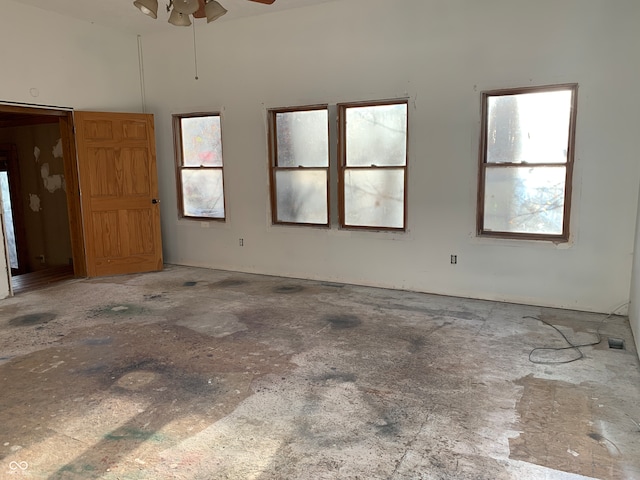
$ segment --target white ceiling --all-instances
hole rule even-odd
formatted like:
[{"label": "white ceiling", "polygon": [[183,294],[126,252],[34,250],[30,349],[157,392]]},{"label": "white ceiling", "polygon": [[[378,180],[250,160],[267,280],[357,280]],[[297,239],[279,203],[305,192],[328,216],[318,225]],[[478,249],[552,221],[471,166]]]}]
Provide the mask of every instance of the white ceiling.
[{"label": "white ceiling", "polygon": [[[168,24],[168,15],[164,6],[169,3],[169,0],[159,0],[158,16],[156,20],[141,13],[133,4],[133,0],[12,0],[18,3],[32,6],[59,14],[84,20],[97,24],[137,34],[154,33],[169,29],[181,28]],[[228,10],[227,14],[216,21],[216,23],[249,16],[261,15],[278,11],[323,3],[334,0],[277,0],[271,5],[266,5],[246,0],[218,0]],[[197,25],[206,25],[206,19],[197,19]]]}]

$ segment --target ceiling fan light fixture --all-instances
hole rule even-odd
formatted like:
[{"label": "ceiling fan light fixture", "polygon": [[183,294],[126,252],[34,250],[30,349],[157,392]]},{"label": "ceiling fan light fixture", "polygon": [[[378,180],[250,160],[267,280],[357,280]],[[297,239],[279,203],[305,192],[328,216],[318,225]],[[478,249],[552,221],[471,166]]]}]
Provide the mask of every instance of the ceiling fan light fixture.
[{"label": "ceiling fan light fixture", "polygon": [[[188,26],[192,25],[191,16],[195,19],[206,18],[208,24],[226,14],[227,10],[216,0],[168,0],[166,7],[167,13],[171,13],[168,20],[170,24],[177,26]],[[141,12],[157,20],[158,0],[134,0],[133,3]],[[249,1],[267,5],[273,4],[276,0],[247,0]]]},{"label": "ceiling fan light fixture", "polygon": [[207,20],[207,23],[211,23],[222,16],[228,12],[221,4],[214,0],[210,0],[205,6],[205,12]]},{"label": "ceiling fan light fixture", "polygon": [[138,8],[145,14],[155,19],[157,18],[158,0],[136,0],[132,3]]},{"label": "ceiling fan light fixture", "polygon": [[183,14],[188,15],[195,13],[199,8],[199,4],[198,0],[173,0],[173,10]]},{"label": "ceiling fan light fixture", "polygon": [[169,23],[175,26],[191,26],[191,21],[189,15],[181,13],[174,9],[173,9],[168,20]]}]

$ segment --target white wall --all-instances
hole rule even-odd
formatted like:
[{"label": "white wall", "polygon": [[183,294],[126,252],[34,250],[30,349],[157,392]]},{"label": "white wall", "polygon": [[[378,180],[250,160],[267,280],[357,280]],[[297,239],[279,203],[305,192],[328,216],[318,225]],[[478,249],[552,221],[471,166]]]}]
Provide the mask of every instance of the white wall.
[{"label": "white wall", "polygon": [[[334,281],[605,312],[628,300],[640,173],[637,160],[640,69],[638,62],[640,3],[635,0],[545,0],[534,2],[455,0],[345,0],[246,19],[197,25],[199,81],[194,79],[192,30],[176,28],[167,35],[143,38],[147,101],[156,118],[165,259],[173,263]],[[383,99],[410,96],[408,233],[393,234],[271,226],[269,214],[266,108],[319,103]],[[571,225],[572,242],[565,244],[475,238],[475,219],[480,90],[567,82],[579,82],[576,157]],[[170,114],[207,110],[222,110],[227,222],[209,224],[178,219]],[[458,265],[450,265],[450,254],[458,254]]]},{"label": "white wall", "polygon": [[[42,10],[3,0],[0,21],[0,63],[3,67],[0,77],[0,102],[18,102],[59,106],[90,110],[95,109],[106,111],[142,111],[139,75],[137,36],[106,29],[90,23],[63,17]],[[8,296],[8,287],[0,279],[0,299]],[[4,273],[5,263],[0,260],[0,270]]]},{"label": "white wall", "polygon": [[137,39],[135,35],[115,31],[86,22],[65,17],[7,0],[3,0],[0,18],[0,61],[3,66],[3,73],[0,77],[0,101],[20,102],[51,105],[88,110],[120,111],[141,110]]}]

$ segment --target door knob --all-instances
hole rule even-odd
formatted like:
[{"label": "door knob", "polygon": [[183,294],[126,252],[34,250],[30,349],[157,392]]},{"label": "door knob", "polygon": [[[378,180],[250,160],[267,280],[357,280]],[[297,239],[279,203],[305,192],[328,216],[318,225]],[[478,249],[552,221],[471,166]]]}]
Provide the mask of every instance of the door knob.
[{"label": "door knob", "polygon": [[156,204],[160,203],[160,200],[155,198],[151,200],[152,204]]}]

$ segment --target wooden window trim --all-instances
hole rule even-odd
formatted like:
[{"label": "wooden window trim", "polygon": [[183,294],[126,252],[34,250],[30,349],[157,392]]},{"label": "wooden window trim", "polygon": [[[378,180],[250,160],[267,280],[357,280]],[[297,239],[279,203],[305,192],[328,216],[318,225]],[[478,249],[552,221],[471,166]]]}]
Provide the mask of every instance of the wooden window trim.
[{"label": "wooden window trim", "polygon": [[[409,107],[408,105],[409,99],[405,98],[403,99],[393,99],[377,101],[353,102],[343,103],[337,104],[338,112],[338,195],[339,217],[340,228],[347,230],[354,230],[392,232],[407,232],[408,208],[408,176],[409,142]],[[407,125],[406,135],[405,156],[405,162],[403,166],[360,166],[346,167],[346,112],[348,108],[357,107],[379,106],[390,105],[400,105],[402,104],[406,105],[407,111],[406,125]],[[372,226],[347,225],[345,219],[344,177],[346,170],[386,170],[384,169],[404,170],[404,178],[403,217],[403,227],[398,228],[394,227]]]},{"label": "wooden window trim", "polygon": [[[271,221],[273,225],[330,228],[331,221],[330,200],[330,162],[328,157],[326,167],[279,167],[277,164],[278,159],[277,142],[276,118],[277,114],[323,110],[327,111],[327,116],[329,120],[328,104],[316,104],[312,105],[269,109],[268,114],[269,183],[270,189]],[[278,220],[276,174],[279,171],[322,171],[326,172],[327,186],[326,190],[327,222],[323,223],[301,222],[290,222]],[[329,139],[329,123],[327,123],[327,139]]]},{"label": "wooden window trim", "polygon": [[[183,153],[181,120],[185,118],[212,117],[216,116],[220,118],[220,129],[222,138],[222,117],[220,112],[194,112],[185,114],[173,114],[174,153],[176,172],[176,184],[178,215],[179,219],[201,221],[222,222],[226,222],[227,212],[224,172],[224,150],[222,157],[222,166],[208,166],[190,167],[184,166]],[[182,170],[220,170],[222,173],[222,182],[224,213],[224,217],[211,217],[184,215],[184,200],[183,195]],[[220,148],[224,149],[223,144]]]},{"label": "wooden window trim", "polygon": [[[477,236],[482,237],[508,239],[551,241],[557,243],[564,243],[569,241],[570,235],[570,218],[576,130],[578,83],[573,83],[551,85],[524,87],[486,91],[481,93],[481,131],[479,153],[478,195],[476,212]],[[567,163],[519,163],[515,162],[490,164],[486,162],[487,149],[488,107],[488,98],[492,97],[532,93],[561,91],[570,90],[572,94],[567,151]],[[488,168],[504,168],[523,167],[526,166],[535,168],[544,167],[562,167],[566,168],[562,233],[557,235],[513,232],[489,231],[484,229],[484,212],[486,172]]]}]

